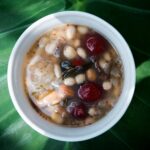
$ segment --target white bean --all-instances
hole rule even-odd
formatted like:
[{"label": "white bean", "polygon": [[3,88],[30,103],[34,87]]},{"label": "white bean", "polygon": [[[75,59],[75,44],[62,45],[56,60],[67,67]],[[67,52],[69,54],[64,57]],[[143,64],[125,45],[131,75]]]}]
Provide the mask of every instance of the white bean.
[{"label": "white bean", "polygon": [[48,41],[48,38],[44,36],[40,38],[42,39],[39,40],[39,48],[44,48]]},{"label": "white bean", "polygon": [[80,34],[86,34],[88,32],[88,28],[84,26],[78,26],[77,29]]},{"label": "white bean", "polygon": [[71,77],[67,77],[69,78],[64,79],[64,84],[68,86],[73,86],[75,83],[75,79]]},{"label": "white bean", "polygon": [[103,69],[104,69],[108,67],[108,64],[105,60],[101,59],[100,58],[99,63],[100,67]]},{"label": "white bean", "polygon": [[61,71],[60,65],[56,64],[54,66],[54,72],[57,78],[61,77],[62,72]]},{"label": "white bean", "polygon": [[69,41],[70,40],[74,38],[76,33],[76,29],[73,25],[69,25],[66,30],[66,37]]},{"label": "white bean", "polygon": [[97,110],[95,108],[91,108],[88,110],[88,114],[91,116],[93,116],[97,115]]},{"label": "white bean", "polygon": [[74,59],[77,55],[77,54],[74,48],[70,46],[65,46],[64,51],[65,52],[63,52],[65,57],[69,59]]},{"label": "white bean", "polygon": [[45,51],[49,54],[53,54],[57,46],[57,41],[52,41],[52,42],[47,44],[45,48]]},{"label": "white bean", "polygon": [[94,69],[88,69],[86,72],[87,79],[90,81],[95,81],[96,79],[96,73]]},{"label": "white bean", "polygon": [[81,58],[86,59],[87,57],[87,55],[84,49],[82,48],[77,48],[77,53]]},{"label": "white bean", "polygon": [[62,124],[64,120],[63,119],[61,115],[61,114],[54,112],[53,114],[52,112],[51,118],[53,121],[59,124]]},{"label": "white bean", "polygon": [[111,57],[109,52],[105,52],[103,56],[105,60],[109,62],[110,60],[111,62]]},{"label": "white bean", "polygon": [[104,90],[110,90],[112,87],[112,83],[109,81],[104,81],[102,85]]},{"label": "white bean", "polygon": [[78,74],[75,78],[77,84],[80,84],[84,82],[85,80],[85,74]]}]

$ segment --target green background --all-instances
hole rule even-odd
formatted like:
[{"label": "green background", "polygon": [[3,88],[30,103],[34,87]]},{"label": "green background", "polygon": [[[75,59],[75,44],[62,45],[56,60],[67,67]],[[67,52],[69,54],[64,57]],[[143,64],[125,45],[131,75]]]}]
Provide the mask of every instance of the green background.
[{"label": "green background", "polygon": [[[133,149],[145,150],[150,148],[150,1],[148,0],[11,0],[0,0],[0,149],[3,150],[15,149],[24,150],[62,150],[80,150],[103,149],[107,150],[114,149],[124,150]],[[112,128],[104,134],[88,141],[72,143],[70,142],[61,142],[47,138],[39,134],[29,127],[21,118],[16,111],[12,103],[8,92],[7,79],[7,67],[9,56],[16,41],[23,31],[32,23],[43,16],[56,12],[66,10],[79,10],[89,12],[103,18],[111,24],[122,34],[129,44],[135,59],[137,76],[136,83],[136,87],[133,99],[127,111],[120,121]]]}]

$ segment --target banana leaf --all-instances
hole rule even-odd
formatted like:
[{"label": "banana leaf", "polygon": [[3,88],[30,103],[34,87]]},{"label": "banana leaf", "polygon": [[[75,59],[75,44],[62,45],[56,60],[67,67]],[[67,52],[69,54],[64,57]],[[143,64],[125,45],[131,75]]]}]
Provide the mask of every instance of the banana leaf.
[{"label": "banana leaf", "polygon": [[[134,149],[139,150],[143,149],[145,150],[150,148],[150,4],[149,0],[97,0],[22,0],[24,1],[16,0],[11,1],[9,0],[0,0],[0,150],[25,150],[29,149],[34,150],[83,150],[100,149],[111,150],[109,149],[132,150]],[[136,89],[131,103],[126,113],[118,123],[104,134],[95,138],[81,142],[61,142],[42,136],[27,125],[17,113],[12,103],[8,92],[7,81],[7,67],[10,54],[16,41],[23,31],[32,23],[42,17],[49,14],[60,11],[64,11],[65,10],[78,10],[88,12],[96,15],[104,19],[115,27],[122,34],[129,44],[135,60],[137,77],[136,80]]]}]

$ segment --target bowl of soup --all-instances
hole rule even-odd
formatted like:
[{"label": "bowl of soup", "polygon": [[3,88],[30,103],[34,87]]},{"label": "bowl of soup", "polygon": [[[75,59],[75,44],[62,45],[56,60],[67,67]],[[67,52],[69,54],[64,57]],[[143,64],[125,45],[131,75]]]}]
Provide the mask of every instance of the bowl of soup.
[{"label": "bowl of soup", "polygon": [[13,104],[20,115],[34,130],[50,138],[63,141],[80,141],[89,139],[102,134],[118,122],[127,109],[131,101],[134,92],[135,84],[135,67],[133,57],[130,49],[125,40],[117,30],[105,21],[91,14],[77,11],[66,11],[49,15],[37,21],[25,30],[16,43],[11,54],[8,67],[8,85]]}]

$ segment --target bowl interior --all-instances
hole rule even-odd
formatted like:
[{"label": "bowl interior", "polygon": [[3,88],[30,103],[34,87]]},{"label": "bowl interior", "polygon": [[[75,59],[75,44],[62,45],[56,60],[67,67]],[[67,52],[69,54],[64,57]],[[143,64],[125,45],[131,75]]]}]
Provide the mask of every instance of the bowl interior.
[{"label": "bowl interior", "polygon": [[[121,35],[110,25],[103,20],[92,15],[85,13],[79,12],[75,12],[69,11],[71,12],[62,12],[47,16],[39,20],[30,26],[21,36],[17,42],[14,48],[10,58],[8,69],[8,81],[9,91],[13,102],[17,110],[23,119],[33,128],[37,131],[44,135],[58,140],[67,141],[79,141],[91,138],[101,134],[113,126],[122,116],[126,110],[130,102],[133,95],[135,84],[135,68],[133,58],[129,48],[127,44]],[[38,38],[45,32],[50,29],[56,26],[64,23],[68,23],[88,26],[103,35],[116,49],[120,56],[122,60],[124,71],[124,82],[122,92],[117,103],[113,109],[104,117],[100,120],[93,124],[88,126],[75,128],[71,128],[57,125],[49,122],[40,117],[32,107],[29,102],[25,93],[24,92],[24,88],[22,82],[22,78],[23,74],[22,67],[24,57],[29,49],[33,44],[36,40]]]}]

